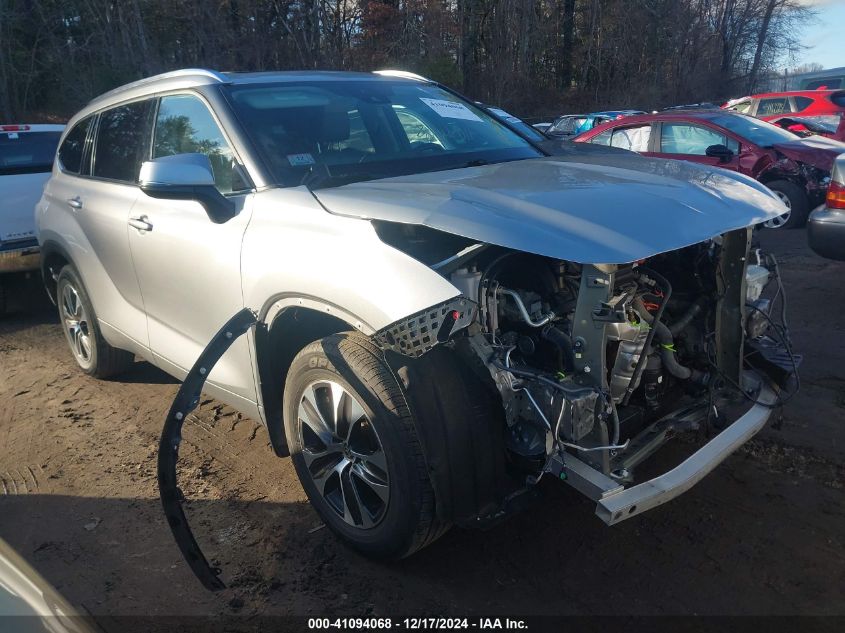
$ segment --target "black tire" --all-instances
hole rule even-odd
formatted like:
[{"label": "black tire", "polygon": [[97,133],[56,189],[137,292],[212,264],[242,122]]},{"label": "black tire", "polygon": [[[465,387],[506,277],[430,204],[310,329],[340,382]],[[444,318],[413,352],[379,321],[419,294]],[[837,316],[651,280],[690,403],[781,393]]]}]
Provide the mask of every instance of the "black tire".
[{"label": "black tire", "polygon": [[805,225],[810,211],[810,205],[808,197],[804,189],[795,183],[787,180],[776,180],[766,183],[766,186],[780,196],[790,209],[789,217],[785,222],[778,224],[777,221],[771,221],[763,224],[767,228],[773,228],[790,229],[799,228]]},{"label": "black tire", "polygon": [[[413,419],[399,386],[374,345],[366,337],[354,332],[333,335],[310,344],[298,353],[289,369],[284,391],[284,424],[290,454],[302,485],[312,504],[326,525],[344,542],[364,555],[379,559],[399,559],[409,555],[431,543],[448,530],[449,524],[438,520],[435,510],[435,499],[421,445],[416,432]],[[306,391],[322,381],[333,381],[349,393],[363,409],[366,417],[360,418],[374,428],[386,459],[389,490],[389,497],[380,519],[376,524],[366,528],[348,523],[318,489],[303,454],[304,423],[300,418],[300,406]]]},{"label": "black tire", "polygon": [[[135,357],[132,353],[112,346],[106,342],[101,333],[94,308],[77,271],[72,265],[66,265],[60,271],[57,283],[57,304],[60,320],[73,357],[80,369],[87,374],[99,378],[107,378],[123,372],[132,366]],[[69,293],[75,294],[82,309],[71,314],[72,309],[67,302],[70,297]],[[75,332],[83,332],[88,341],[87,346],[74,343]],[[78,330],[73,330],[69,325],[73,316],[82,316],[82,319],[75,319],[78,323]],[[87,348],[87,355],[79,351]]]}]

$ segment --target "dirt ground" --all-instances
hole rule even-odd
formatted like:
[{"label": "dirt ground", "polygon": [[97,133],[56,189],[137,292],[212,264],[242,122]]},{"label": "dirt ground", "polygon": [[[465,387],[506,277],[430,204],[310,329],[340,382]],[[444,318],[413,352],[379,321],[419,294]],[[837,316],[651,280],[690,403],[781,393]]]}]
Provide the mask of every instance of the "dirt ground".
[{"label": "dirt ground", "polygon": [[804,230],[765,234],[764,243],[780,257],[789,295],[789,318],[796,349],[804,354],[802,391],[785,409],[782,430],[768,429],[680,499],[609,529],[594,514],[594,505],[556,481],[545,482],[541,502],[488,532],[453,530],[433,546],[398,564],[371,563],[341,546],[309,507],[289,460],[273,456],[264,427],[211,400],[204,400],[186,424],[181,480],[193,526],[205,553],[221,567],[228,590],[211,595],[192,576],[172,539],[160,509],[155,476],[156,445],[164,417],[178,386],[174,380],[143,361],[120,379],[97,382],[76,370],[50,305],[0,318],[0,534],[75,605],[96,616],[105,630],[126,630],[112,619],[121,615],[226,614],[374,615],[703,614],[845,614],[845,318],[845,265],[816,257],[806,248]]}]

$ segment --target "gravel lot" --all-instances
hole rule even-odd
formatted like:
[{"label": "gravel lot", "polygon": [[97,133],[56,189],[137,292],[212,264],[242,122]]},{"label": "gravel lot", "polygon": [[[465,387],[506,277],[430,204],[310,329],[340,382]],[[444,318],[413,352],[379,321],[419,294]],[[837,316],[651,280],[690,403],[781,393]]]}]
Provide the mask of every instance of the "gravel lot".
[{"label": "gravel lot", "polygon": [[[703,614],[845,614],[845,318],[845,265],[816,257],[806,248],[804,230],[764,234],[764,244],[780,258],[789,296],[789,317],[796,349],[804,355],[802,392],[785,408],[782,430],[769,428],[686,495],[672,503],[609,529],[593,515],[594,505],[555,481],[545,482],[541,503],[487,532],[452,531],[433,546],[397,565],[371,563],[339,545],[309,507],[288,459],[274,458],[264,428],[213,400],[204,400],[186,424],[181,480],[193,526],[207,555],[221,566],[229,589],[217,595],[206,592],[190,573],[175,545],[160,510],[155,477],[156,442],[177,383],[143,361],[119,379],[101,383],[76,371],[51,306],[40,306],[0,318],[0,534],[75,605],[98,617],[105,630],[126,630],[110,618],[121,615],[277,614],[324,615]],[[656,460],[672,458],[671,446]]]}]

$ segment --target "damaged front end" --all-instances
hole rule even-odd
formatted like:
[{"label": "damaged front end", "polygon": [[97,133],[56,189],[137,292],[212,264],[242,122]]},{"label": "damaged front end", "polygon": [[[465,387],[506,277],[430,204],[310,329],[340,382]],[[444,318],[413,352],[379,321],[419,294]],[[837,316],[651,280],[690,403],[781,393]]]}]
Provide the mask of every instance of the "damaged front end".
[{"label": "damaged front end", "polygon": [[[687,490],[763,427],[773,410],[790,397],[797,385],[798,358],[792,351],[785,321],[775,307],[784,297],[775,259],[750,249],[752,229],[737,229],[700,243],[623,265],[582,264],[480,244],[469,244],[458,253],[431,266],[461,290],[460,297],[383,329],[374,336],[404,389],[416,417],[443,515],[463,525],[485,523],[506,513],[546,475],[558,477],[598,503],[596,513],[610,525],[666,502]],[[637,479],[637,467],[673,437],[687,433],[703,446],[665,474],[644,482]],[[405,235],[434,237],[406,226]]]}]

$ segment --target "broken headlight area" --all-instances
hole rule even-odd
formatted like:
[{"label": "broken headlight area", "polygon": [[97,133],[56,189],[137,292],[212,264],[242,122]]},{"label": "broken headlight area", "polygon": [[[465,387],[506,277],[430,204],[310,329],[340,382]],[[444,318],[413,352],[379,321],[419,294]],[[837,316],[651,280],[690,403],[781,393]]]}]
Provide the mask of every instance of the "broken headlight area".
[{"label": "broken headlight area", "polygon": [[[635,481],[634,469],[672,437],[690,431],[700,440],[742,418],[744,429],[759,430],[770,409],[783,401],[794,387],[799,359],[792,352],[785,321],[785,297],[775,259],[749,248],[751,231],[743,229],[688,247],[625,265],[587,265],[495,248],[464,249],[457,266],[441,271],[463,293],[456,299],[478,309],[461,312],[460,327],[440,325],[441,337],[432,337],[433,344],[442,343],[485,377],[501,401],[505,451],[510,470],[529,487],[549,473],[593,492],[596,500]],[[420,326],[416,315],[404,330]],[[445,341],[442,327],[450,328]],[[384,346],[384,335],[376,338]]]}]

